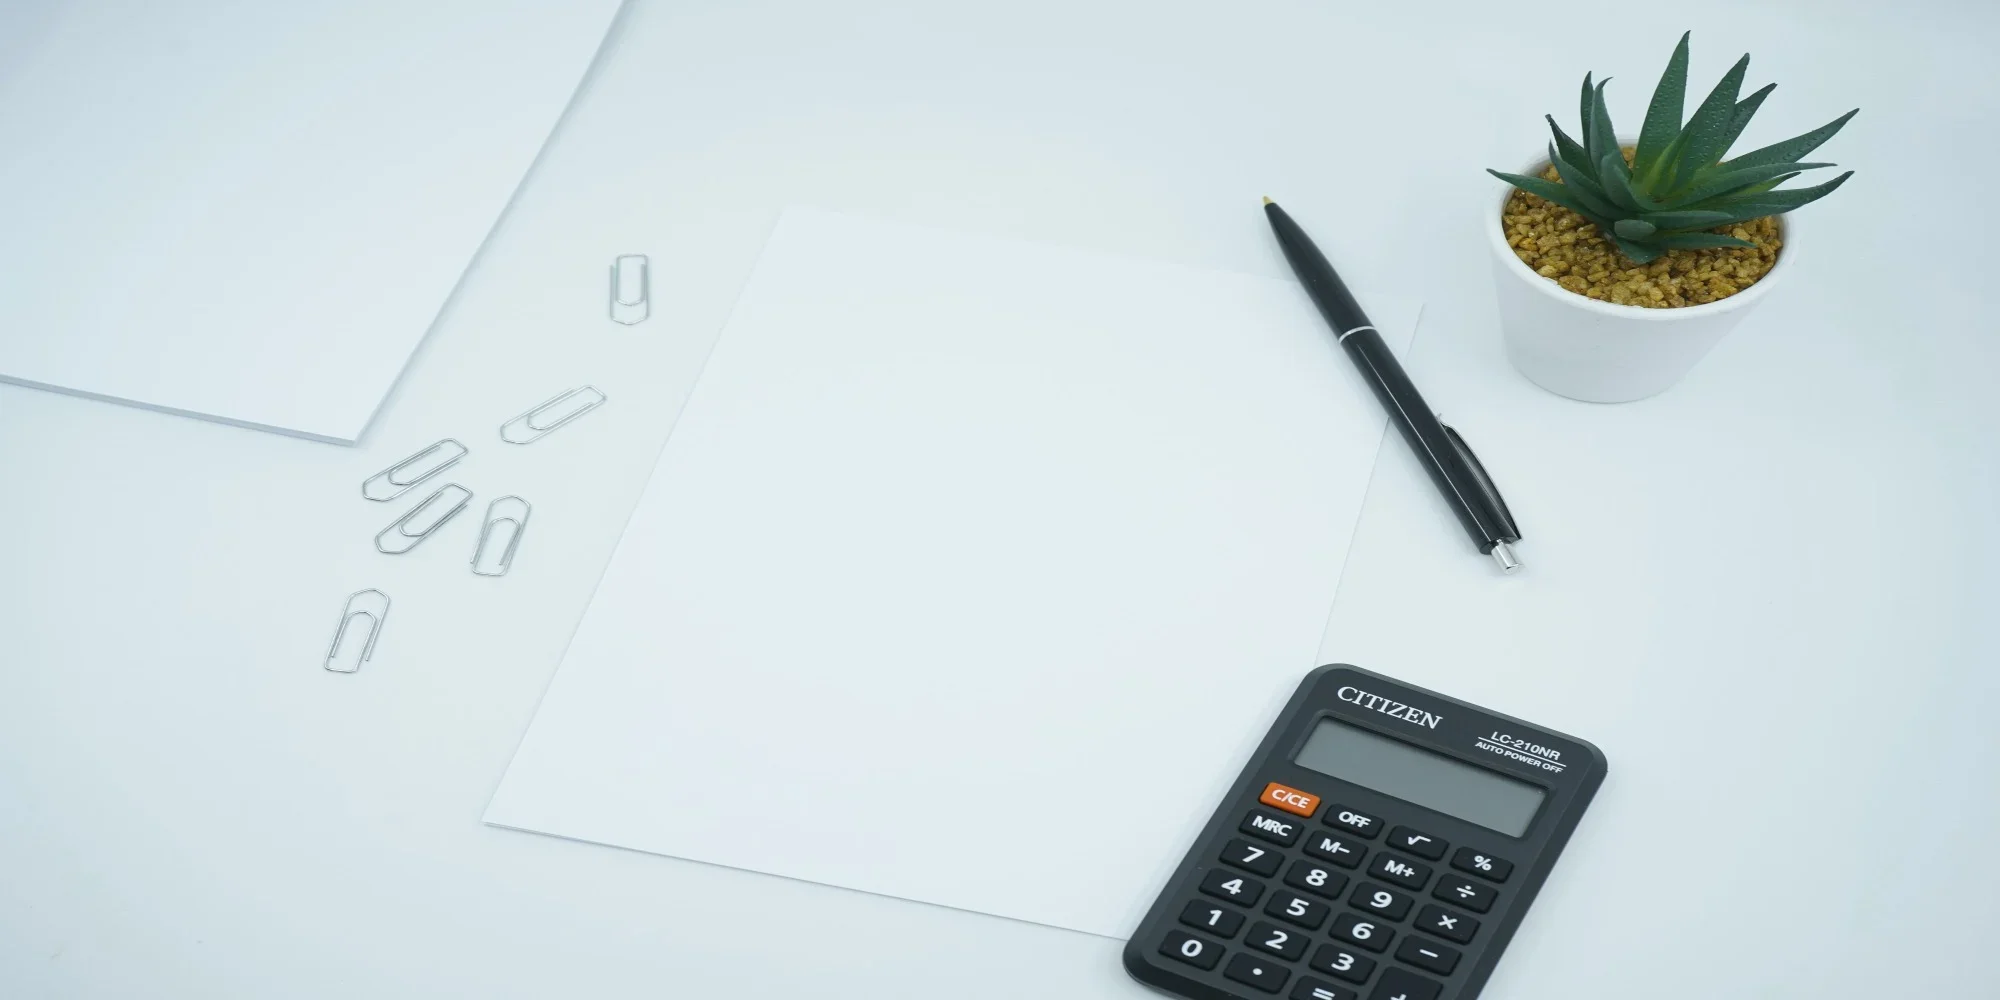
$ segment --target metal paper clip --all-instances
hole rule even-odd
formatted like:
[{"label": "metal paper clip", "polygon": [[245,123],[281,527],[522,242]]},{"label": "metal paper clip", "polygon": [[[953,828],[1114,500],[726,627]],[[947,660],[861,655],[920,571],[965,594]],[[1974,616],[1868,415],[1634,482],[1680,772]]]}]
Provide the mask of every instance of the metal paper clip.
[{"label": "metal paper clip", "polygon": [[585,385],[559,394],[503,423],[498,430],[502,440],[514,444],[531,443],[607,402],[608,396],[593,386]]},{"label": "metal paper clip", "polygon": [[455,438],[445,438],[421,450],[364,481],[361,495],[372,501],[389,501],[399,497],[421,483],[453,466],[469,453],[469,449]]},{"label": "metal paper clip", "polygon": [[[370,660],[390,606],[390,598],[380,590],[370,588],[355,592],[347,600],[324,661],[325,670],[350,674],[357,672],[363,664]],[[350,625],[358,618],[367,618],[369,631],[359,655],[350,666],[337,665],[336,660]],[[380,599],[379,608],[372,610],[368,607],[356,608],[357,600],[371,594]],[[375,602],[366,602],[372,607]]]},{"label": "metal paper clip", "polygon": [[650,263],[647,255],[628,254],[616,256],[610,268],[609,315],[616,322],[627,325],[634,325],[648,318],[650,314]]},{"label": "metal paper clip", "polygon": [[[501,577],[508,573],[532,510],[531,505],[521,497],[512,495],[494,499],[489,505],[470,564],[472,573],[482,576]],[[491,571],[482,568],[482,558],[486,555],[489,539],[500,525],[508,525],[507,540],[498,560],[497,568]]]},{"label": "metal paper clip", "polygon": [[470,490],[456,483],[451,483],[443,486],[375,536],[375,544],[379,552],[394,555],[408,553],[466,507],[473,495]]}]

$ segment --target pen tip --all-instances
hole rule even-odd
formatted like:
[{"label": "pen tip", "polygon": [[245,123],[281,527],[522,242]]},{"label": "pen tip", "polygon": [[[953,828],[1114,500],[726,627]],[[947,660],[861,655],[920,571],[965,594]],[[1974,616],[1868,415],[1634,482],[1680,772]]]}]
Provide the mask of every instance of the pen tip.
[{"label": "pen tip", "polygon": [[1273,200],[1267,196],[1262,197],[1262,203],[1267,206],[1274,204]]}]

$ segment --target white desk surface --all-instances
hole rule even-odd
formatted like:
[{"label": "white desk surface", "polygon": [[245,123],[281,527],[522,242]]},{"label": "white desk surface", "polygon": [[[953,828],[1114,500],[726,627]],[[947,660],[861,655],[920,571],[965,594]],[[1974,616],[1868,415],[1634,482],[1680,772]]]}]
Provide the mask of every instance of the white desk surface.
[{"label": "white desk surface", "polygon": [[[1393,440],[1375,478],[1322,651],[1595,740],[1613,773],[1485,994],[1497,1000],[1977,996],[1999,916],[1991,832],[2000,821],[1995,632],[2000,344],[1988,305],[1996,254],[1978,208],[2000,150],[1991,4],[1723,4],[1531,9],[1505,5],[1018,3],[634,3],[567,119],[363,446],[342,448],[0,385],[0,994],[22,998],[677,997],[1139,998],[1108,939],[481,826],[477,819],[576,623],[677,410],[781,206],[797,203],[1283,275],[1255,199],[1278,196],[1341,260],[1373,255],[1427,301],[1414,375],[1493,467],[1527,530],[1528,573],[1501,580],[1468,547],[1413,460]],[[1826,156],[1861,171],[1843,192],[1802,212],[1801,270],[1676,390],[1646,403],[1591,407],[1541,393],[1504,363],[1479,225],[1496,189],[1479,168],[1514,165],[1543,144],[1542,112],[1569,119],[1582,72],[1610,73],[1620,120],[1635,121],[1680,27],[1693,26],[1700,89],[1748,47],[1752,82],[1780,81],[1748,141],[1760,144],[1864,107]],[[378,556],[368,540],[395,512],[355,496],[361,478],[445,434],[474,449],[454,478],[482,494],[473,511],[409,557]],[[537,509],[513,577],[474,579],[464,568],[477,509],[503,491],[530,496]],[[318,667],[342,598],[373,585],[396,599],[376,661],[355,677]],[[500,444],[495,425],[560,388],[591,381],[611,395],[607,408],[527,449]],[[621,251],[653,254],[657,311],[634,329],[604,320],[604,265]],[[745,790],[745,814],[810,833],[810,820]],[[1079,840],[1080,864],[1119,838]]]}]

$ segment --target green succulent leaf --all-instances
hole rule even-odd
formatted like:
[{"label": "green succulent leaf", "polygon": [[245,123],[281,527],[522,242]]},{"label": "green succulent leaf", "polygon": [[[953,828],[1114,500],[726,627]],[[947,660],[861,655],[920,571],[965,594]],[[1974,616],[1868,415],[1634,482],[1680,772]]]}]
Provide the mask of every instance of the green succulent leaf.
[{"label": "green succulent leaf", "polygon": [[1590,209],[1592,214],[1608,218],[1615,218],[1627,213],[1608,200],[1603,190],[1595,179],[1574,164],[1557,155],[1555,150],[1551,149],[1551,161],[1566,188],[1576,200]]},{"label": "green succulent leaf", "polygon": [[1545,115],[1545,119],[1551,128],[1560,158],[1568,161],[1572,164],[1588,164],[1594,162],[1585,148],[1565,133],[1556,122],[1552,115]]},{"label": "green succulent leaf", "polygon": [[1806,170],[1832,166],[1828,163],[1806,163],[1802,164],[1774,164],[1737,169],[1712,168],[1697,175],[1692,187],[1662,204],[1662,209],[1680,209],[1720,196],[1769,190],[1785,180]]},{"label": "green succulent leaf", "polygon": [[1654,236],[1658,230],[1656,226],[1642,219],[1628,218],[1620,218],[1615,221],[1613,228],[1615,235],[1631,241],[1645,241]]},{"label": "green succulent leaf", "polygon": [[1634,174],[1643,178],[1652,176],[1653,167],[1680,132],[1687,75],[1690,31],[1681,37],[1653,94],[1636,147]]},{"label": "green succulent leaf", "polygon": [[1627,213],[1636,213],[1652,207],[1649,202],[1642,200],[1632,187],[1629,170],[1620,152],[1613,150],[1599,160],[1597,175],[1608,199]]},{"label": "green succulent leaf", "polygon": [[1854,109],[1826,125],[1805,134],[1749,152],[1724,163],[1724,167],[1739,168],[1772,164],[1793,163],[1820,146],[1840,130],[1860,109]]},{"label": "green succulent leaf", "polygon": [[1611,238],[1622,254],[1635,263],[1646,264],[1654,260],[1664,253],[1666,248],[1653,244],[1643,244],[1619,237],[1614,234]]},{"label": "green succulent leaf", "polygon": [[1604,96],[1604,90],[1610,81],[1608,78],[1598,83],[1591,100],[1591,109],[1585,125],[1586,137],[1585,147],[1592,158],[1591,162],[1600,162],[1607,155],[1618,156],[1622,168],[1623,161],[1616,135]]},{"label": "green succulent leaf", "polygon": [[1639,219],[1662,231],[1671,230],[1704,229],[1724,224],[1728,221],[1728,213],[1719,211],[1670,211],[1647,213]]},{"label": "green succulent leaf", "polygon": [[1591,123],[1593,115],[1592,99],[1594,92],[1591,73],[1587,72],[1583,81],[1580,99],[1579,127],[1583,146],[1586,153],[1586,162],[1594,163],[1600,154],[1593,146]]},{"label": "green succulent leaf", "polygon": [[1726,155],[1728,149],[1742,133],[1764,100],[1775,89],[1776,83],[1766,85],[1737,103],[1733,111],[1731,120],[1726,130],[1723,145],[1717,156]]},{"label": "green succulent leaf", "polygon": [[1744,199],[1715,199],[1716,204],[1710,205],[1714,210],[1728,212],[1734,221],[1757,218],[1767,215],[1781,214],[1817,200],[1834,191],[1853,175],[1853,171],[1848,171],[1831,180],[1805,188],[1766,191]]},{"label": "green succulent leaf", "polygon": [[1684,130],[1685,140],[1672,175],[1670,190],[1677,190],[1692,180],[1697,171],[1719,161],[1731,138],[1727,133],[1733,120],[1739,92],[1750,59],[1746,53],[1723,77],[1690,118]]},{"label": "green succulent leaf", "polygon": [[1575,197],[1575,193],[1562,185],[1539,178],[1501,172],[1489,169],[1490,174],[1518,188],[1576,212],[1603,229],[1609,229],[1611,224],[1604,216],[1594,212]]},{"label": "green succulent leaf", "polygon": [[1664,250],[1677,249],[1701,249],[1723,247],[1754,247],[1755,244],[1726,235],[1711,233],[1682,233],[1678,234],[1662,234],[1654,239],[1654,245]]}]

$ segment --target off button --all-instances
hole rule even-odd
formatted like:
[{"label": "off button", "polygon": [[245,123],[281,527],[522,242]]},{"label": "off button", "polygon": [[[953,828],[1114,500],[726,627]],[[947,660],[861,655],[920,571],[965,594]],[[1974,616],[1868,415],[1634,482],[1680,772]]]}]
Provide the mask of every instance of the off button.
[{"label": "off button", "polygon": [[1263,804],[1308,818],[1314,815],[1320,802],[1320,798],[1275,782],[1271,782],[1264,791],[1258,800]]}]

